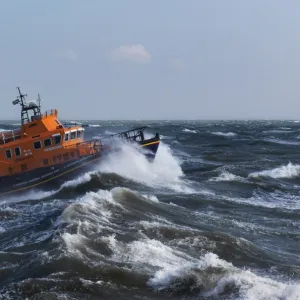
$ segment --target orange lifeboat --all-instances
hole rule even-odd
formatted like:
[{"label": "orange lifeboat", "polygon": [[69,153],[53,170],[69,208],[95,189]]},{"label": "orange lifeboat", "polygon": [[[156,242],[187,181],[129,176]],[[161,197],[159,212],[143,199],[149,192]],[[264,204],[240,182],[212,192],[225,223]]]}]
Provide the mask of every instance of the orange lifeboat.
[{"label": "orange lifeboat", "polygon": [[[32,188],[43,185],[53,184],[57,186],[66,180],[69,175],[73,176],[83,171],[83,168],[90,168],[101,158],[103,153],[112,150],[111,145],[103,145],[101,140],[94,140],[84,141],[84,127],[77,125],[65,126],[58,120],[58,111],[53,109],[41,114],[40,97],[37,101],[25,102],[25,96],[18,87],[19,97],[12,103],[15,105],[20,104],[21,108],[21,128],[16,130],[4,131],[0,132],[0,196],[23,191]],[[117,137],[125,139],[131,142],[137,143],[148,150],[146,154],[150,159],[154,159],[160,141],[158,133],[155,137],[148,140],[144,138],[143,127],[120,133]]]}]

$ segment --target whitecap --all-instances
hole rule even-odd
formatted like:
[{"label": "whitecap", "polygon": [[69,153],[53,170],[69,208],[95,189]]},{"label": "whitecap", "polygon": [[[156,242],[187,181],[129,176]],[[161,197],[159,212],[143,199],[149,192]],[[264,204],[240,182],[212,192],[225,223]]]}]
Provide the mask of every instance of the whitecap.
[{"label": "whitecap", "polygon": [[293,165],[290,161],[285,167],[284,165],[273,169],[256,172],[250,173],[248,177],[252,177],[256,178],[261,177],[283,178],[291,178],[298,177],[300,173],[300,165]]},{"label": "whitecap", "polygon": [[99,124],[88,124],[89,127],[96,128],[101,127],[101,125]]},{"label": "whitecap", "polygon": [[227,137],[231,137],[236,135],[236,133],[230,132],[225,132],[227,133],[221,132],[212,132],[213,135],[223,136]]},{"label": "whitecap", "polygon": [[185,129],[182,130],[183,132],[196,133],[198,132],[195,130],[193,130],[185,128]]},{"label": "whitecap", "polygon": [[[175,266],[169,265],[157,271],[153,277],[149,279],[148,284],[155,289],[160,289],[167,288],[175,291],[181,288],[184,289],[189,288],[198,289],[200,292],[200,296],[207,297],[216,297],[224,295],[224,293],[231,293],[227,296],[230,298],[238,293],[239,299],[256,300],[275,299],[273,300],[290,299],[297,299],[300,294],[300,284],[290,284],[277,281],[267,277],[259,276],[249,270],[242,270],[235,267],[230,263],[221,259],[215,253],[206,253],[198,262],[190,262],[184,261]],[[190,281],[191,287],[188,286]]]},{"label": "whitecap", "polygon": [[217,181],[215,182],[222,181],[242,181],[246,180],[242,177],[238,176],[226,171],[223,171],[218,177],[214,177],[208,180],[211,181]]}]

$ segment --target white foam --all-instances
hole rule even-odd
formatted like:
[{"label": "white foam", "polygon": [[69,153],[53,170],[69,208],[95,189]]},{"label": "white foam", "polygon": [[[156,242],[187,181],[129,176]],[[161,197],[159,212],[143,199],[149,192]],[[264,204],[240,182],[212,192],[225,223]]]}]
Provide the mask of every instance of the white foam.
[{"label": "white foam", "polygon": [[263,140],[265,140],[265,141],[278,144],[285,145],[300,145],[300,142],[294,141],[289,141],[278,139],[272,138],[268,138]]},{"label": "white foam", "polygon": [[105,130],[104,134],[108,135],[112,135],[117,133],[116,132],[108,130]]},{"label": "white foam", "polygon": [[259,276],[248,270],[242,270],[235,267],[230,263],[218,258],[218,256],[212,253],[206,253],[197,263],[184,261],[175,267],[169,266],[158,271],[154,275],[147,283],[154,288],[164,288],[168,287],[176,289],[180,281],[183,285],[189,282],[189,277],[193,283],[192,288],[199,288],[201,295],[205,297],[222,295],[231,291],[235,294],[237,290],[239,299],[256,300],[275,299],[280,300],[285,299],[296,300],[300,295],[300,284],[288,284],[276,281],[266,277]]},{"label": "white foam", "polygon": [[44,198],[49,197],[57,192],[58,191],[48,191],[32,190],[27,191],[29,192],[24,192],[24,194],[20,195],[8,195],[5,200],[1,201],[0,200],[0,205],[5,204],[13,203],[17,203],[29,200],[39,200]]},{"label": "white foam", "polygon": [[265,193],[261,191],[254,191],[252,197],[248,198],[236,198],[232,197],[224,196],[224,200],[237,203],[241,203],[259,207],[278,208],[293,210],[300,210],[300,197],[287,192],[278,191]]},{"label": "white foam", "polygon": [[152,201],[152,202],[159,203],[159,202],[158,198],[154,195],[141,195],[144,197]]},{"label": "white foam", "polygon": [[184,130],[183,128],[183,132],[196,133],[198,132],[195,130],[193,130],[185,128]]},{"label": "white foam", "polygon": [[273,129],[275,130],[271,130],[263,131],[263,133],[273,133],[277,134],[278,132],[278,134],[285,133],[290,133],[293,131],[287,130],[281,129],[283,130],[277,129]]},{"label": "white foam", "polygon": [[101,125],[99,124],[88,124],[89,127],[96,128],[101,127]]},{"label": "white foam", "polygon": [[300,165],[294,165],[290,162],[285,166],[281,166],[270,170],[266,170],[258,172],[251,173],[250,172],[249,177],[259,178],[257,177],[263,177],[282,178],[291,178],[298,177],[300,173]]},{"label": "white foam", "polygon": [[116,173],[120,175],[153,187],[164,187],[178,192],[189,193],[195,192],[183,178],[184,174],[180,166],[180,161],[172,155],[170,147],[161,142],[155,159],[153,162],[149,162],[143,153],[140,152],[134,145],[122,144],[120,151],[116,153],[110,153],[105,160],[101,162],[99,169],[103,172]]},{"label": "white foam", "polygon": [[225,133],[223,132],[212,132],[213,135],[223,136],[227,137],[231,137],[236,135],[236,133],[230,132]]},{"label": "white foam", "polygon": [[267,274],[260,276],[249,270],[240,269],[232,265],[233,264],[221,259],[214,253],[208,253],[198,259],[192,257],[180,251],[170,247],[157,240],[149,239],[138,240],[127,244],[117,240],[115,234],[102,238],[107,244],[113,253],[111,259],[118,262],[129,264],[134,268],[149,274],[148,285],[154,289],[160,290],[166,288],[176,291],[181,288],[184,290],[197,288],[199,291],[199,297],[217,296],[223,296],[226,292],[229,299],[233,296],[239,296],[239,299],[256,300],[263,300],[267,299],[280,300],[284,299],[289,300],[296,300],[300,295],[300,284],[290,284],[282,282],[269,278]]},{"label": "white foam", "polygon": [[[118,192],[118,191],[123,189],[121,188],[115,188],[111,191],[103,190],[99,190],[97,193],[93,192],[89,192],[75,201],[75,202],[68,206],[64,211],[61,217],[63,221],[73,222],[77,223],[78,219],[74,220],[73,218],[74,214],[83,217],[87,215],[99,224],[104,222],[106,223],[110,223],[111,211],[106,207],[108,203],[118,207],[122,208],[121,204],[115,202],[113,198],[113,194]],[[79,224],[82,225],[82,223]]]},{"label": "white foam", "polygon": [[91,176],[97,172],[87,172],[72,180],[70,180],[62,184],[60,190],[67,187],[74,187],[79,185],[90,181],[91,180]]},{"label": "white foam", "polygon": [[108,240],[109,242],[109,246],[114,253],[113,257],[112,257],[115,261],[131,263],[137,267],[142,266],[149,271],[153,270],[153,268],[148,268],[151,267],[170,268],[168,267],[173,266],[181,265],[186,262],[186,259],[192,259],[192,258],[179,251],[173,249],[165,245],[157,240],[153,240],[147,239],[134,241],[128,244],[124,244],[116,240],[114,236],[110,236]]},{"label": "white foam", "polygon": [[227,171],[223,171],[218,177],[214,177],[208,180],[211,181],[217,181],[215,182],[222,181],[244,181],[244,178],[233,174]]},{"label": "white foam", "polygon": [[114,233],[119,232],[118,225],[114,224],[113,219],[118,217],[119,212],[126,212],[123,206],[114,199],[125,189],[123,188],[115,188],[111,191],[100,190],[97,192],[89,192],[84,196],[79,198],[65,209],[60,217],[56,222],[57,224],[66,223],[71,226],[76,226],[77,232],[72,234],[68,232],[61,233],[61,236],[63,243],[66,247],[67,253],[73,255],[77,256],[86,261],[85,252],[89,252],[94,256],[103,256],[87,246],[90,234],[94,233],[98,235],[103,230],[109,231]]}]

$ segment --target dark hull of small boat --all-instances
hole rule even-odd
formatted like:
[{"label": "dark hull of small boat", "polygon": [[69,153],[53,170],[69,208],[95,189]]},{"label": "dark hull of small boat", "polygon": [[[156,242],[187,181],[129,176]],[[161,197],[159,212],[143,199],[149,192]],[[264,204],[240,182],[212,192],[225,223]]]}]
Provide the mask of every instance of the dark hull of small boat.
[{"label": "dark hull of small boat", "polygon": [[144,153],[149,160],[152,161],[154,160],[159,146],[160,140],[156,138],[153,138],[153,139],[145,141],[139,144],[143,147],[143,148],[145,151],[145,153]]},{"label": "dark hull of small boat", "polygon": [[[105,159],[105,153],[85,156],[79,159],[58,164],[53,166],[45,167],[22,173],[9,176],[0,177],[0,198],[2,199],[14,195],[21,194],[31,189],[48,190],[52,188],[56,190],[60,188],[63,183],[74,178],[87,171],[92,171],[96,169],[100,160]],[[139,144],[145,150],[144,154],[150,161],[154,160],[159,144],[159,140],[151,139]]]}]

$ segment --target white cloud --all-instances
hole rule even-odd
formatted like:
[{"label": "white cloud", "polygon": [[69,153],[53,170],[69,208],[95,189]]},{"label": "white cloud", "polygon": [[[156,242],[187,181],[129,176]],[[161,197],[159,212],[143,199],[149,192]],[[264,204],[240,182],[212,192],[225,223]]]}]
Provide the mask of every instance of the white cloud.
[{"label": "white cloud", "polygon": [[79,57],[78,55],[74,50],[70,49],[65,49],[67,50],[64,50],[57,54],[57,57],[65,59],[73,62],[78,61]]},{"label": "white cloud", "polygon": [[178,70],[182,71],[187,69],[187,65],[182,59],[176,58],[174,59],[170,59],[169,62],[169,66],[177,70]]},{"label": "white cloud", "polygon": [[151,55],[149,51],[147,51],[143,45],[137,44],[135,45],[122,45],[119,47],[115,49],[110,52],[110,56],[113,60],[114,61],[129,60],[141,63],[149,63],[151,59]]}]

